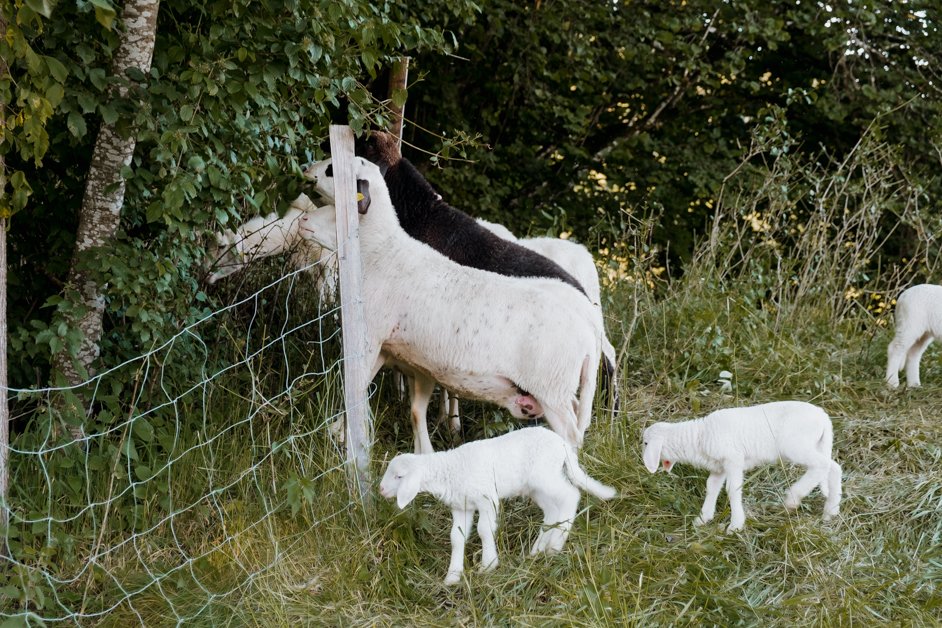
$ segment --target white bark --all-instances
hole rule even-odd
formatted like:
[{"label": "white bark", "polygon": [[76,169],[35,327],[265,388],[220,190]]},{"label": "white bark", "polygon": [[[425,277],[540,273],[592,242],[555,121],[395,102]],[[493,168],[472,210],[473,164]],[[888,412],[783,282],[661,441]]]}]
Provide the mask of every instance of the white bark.
[{"label": "white bark", "polygon": [[[84,258],[89,250],[106,246],[112,241],[118,229],[125,191],[125,185],[120,173],[122,168],[130,164],[136,144],[136,137],[121,138],[113,125],[102,124],[95,146],[82,205],[75,249],[68,281],[69,285],[78,290],[86,310],[81,319],[69,321],[82,331],[82,340],[75,360],[66,351],[62,351],[54,358],[54,369],[64,374],[71,385],[80,384],[84,379],[82,371],[90,375],[92,363],[99,355],[103,313],[105,308],[104,289],[93,277],[77,268],[79,260]],[[122,40],[113,60],[112,75],[122,77],[129,68],[137,68],[146,74],[150,71],[155,41],[159,0],[128,0],[123,9],[121,21],[123,27]],[[127,88],[119,87],[113,95],[117,97],[126,97]]]}]

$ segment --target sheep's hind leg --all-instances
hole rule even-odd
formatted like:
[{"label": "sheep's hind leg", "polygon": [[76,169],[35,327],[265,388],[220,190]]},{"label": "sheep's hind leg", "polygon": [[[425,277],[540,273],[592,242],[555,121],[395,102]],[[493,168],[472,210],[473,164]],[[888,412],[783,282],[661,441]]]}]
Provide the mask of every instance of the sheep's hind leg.
[{"label": "sheep's hind leg", "polygon": [[481,562],[479,570],[483,572],[489,571],[497,567],[498,563],[498,558],[495,537],[497,526],[497,504],[482,505],[479,509],[478,533],[482,543],[482,553]]},{"label": "sheep's hind leg", "polygon": [[926,333],[916,341],[906,354],[905,370],[907,383],[907,387],[921,387],[920,374],[920,362],[923,354],[933,339],[932,334]]},{"label": "sheep's hind leg", "polygon": [[808,495],[814,488],[827,480],[831,462],[829,459],[824,461],[816,461],[813,466],[809,466],[804,474],[789,488],[784,502],[786,509],[791,510],[797,509],[802,499]]},{"label": "sheep's hind leg", "polygon": [[543,403],[544,417],[549,426],[568,443],[575,448],[580,448],[583,441],[583,437],[577,426],[577,417],[575,412],[569,405],[565,403],[559,406],[555,406]]},{"label": "sheep's hind leg", "polygon": [[444,584],[448,585],[457,584],[460,580],[463,570],[465,542],[470,533],[473,523],[474,510],[453,510],[453,525],[450,536],[452,548],[450,562]]},{"label": "sheep's hind leg", "polygon": [[887,367],[885,381],[890,388],[896,389],[899,385],[899,372],[905,363],[907,354],[917,339],[904,337],[904,335],[897,333],[887,347]]},{"label": "sheep's hind leg", "polygon": [[427,422],[427,410],[430,399],[434,390],[435,382],[425,376],[417,374],[411,378],[412,386],[411,416],[413,424],[415,453],[421,454],[434,452],[429,436]]}]

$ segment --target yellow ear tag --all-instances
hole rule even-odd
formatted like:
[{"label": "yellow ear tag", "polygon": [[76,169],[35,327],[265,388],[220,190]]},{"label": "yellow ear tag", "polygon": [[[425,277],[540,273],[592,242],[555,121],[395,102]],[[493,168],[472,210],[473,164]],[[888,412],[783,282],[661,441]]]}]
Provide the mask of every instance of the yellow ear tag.
[{"label": "yellow ear tag", "polygon": [[365,197],[364,196],[362,193],[358,192],[357,195],[357,200],[358,202],[364,200]]}]

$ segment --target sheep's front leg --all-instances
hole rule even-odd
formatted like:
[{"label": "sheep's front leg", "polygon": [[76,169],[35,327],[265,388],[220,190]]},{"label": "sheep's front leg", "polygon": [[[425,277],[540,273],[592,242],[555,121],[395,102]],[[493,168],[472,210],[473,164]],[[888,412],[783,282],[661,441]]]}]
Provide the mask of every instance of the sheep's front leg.
[{"label": "sheep's front leg", "polygon": [[473,524],[474,509],[469,510],[453,510],[453,524],[450,537],[452,547],[450,563],[444,584],[449,585],[457,584],[460,580],[463,571],[465,543]]},{"label": "sheep's front leg", "polygon": [[694,521],[694,526],[699,526],[707,523],[712,520],[715,515],[716,502],[723,485],[726,480],[726,476],[725,472],[713,472],[708,477],[706,483],[706,496],[700,514]]},{"label": "sheep's front leg", "polygon": [[497,567],[498,563],[497,549],[495,539],[495,535],[497,527],[497,503],[482,505],[479,510],[478,529],[478,533],[482,543],[482,555],[480,569],[481,572],[489,571]]},{"label": "sheep's front leg", "polygon": [[738,464],[726,464],[727,475],[726,480],[726,489],[729,499],[731,511],[731,520],[726,533],[742,530],[745,522],[745,515],[742,500],[742,492],[744,477],[743,467]]}]

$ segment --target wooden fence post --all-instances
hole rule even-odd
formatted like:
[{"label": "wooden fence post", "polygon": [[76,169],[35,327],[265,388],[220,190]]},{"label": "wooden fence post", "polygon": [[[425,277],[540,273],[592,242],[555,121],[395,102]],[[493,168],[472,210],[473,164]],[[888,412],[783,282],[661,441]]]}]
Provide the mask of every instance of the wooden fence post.
[{"label": "wooden fence post", "polygon": [[371,481],[369,464],[372,434],[367,388],[370,365],[366,365],[366,327],[362,298],[362,273],[358,232],[358,220],[356,182],[353,175],[354,143],[351,128],[343,125],[331,125],[329,130],[334,186],[337,232],[337,250],[339,263],[342,329],[347,463],[352,485],[356,488],[363,503],[369,503]]},{"label": "wooden fence post", "polygon": [[397,138],[401,150],[402,134],[404,123],[404,113],[405,101],[403,100],[402,105],[397,105],[393,100],[395,93],[399,90],[407,90],[409,61],[410,57],[404,56],[394,63],[390,71],[389,88],[389,95],[391,102],[392,123],[388,131]]}]

